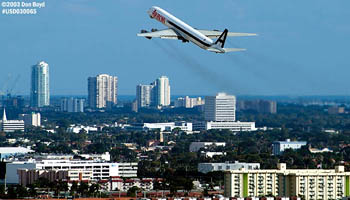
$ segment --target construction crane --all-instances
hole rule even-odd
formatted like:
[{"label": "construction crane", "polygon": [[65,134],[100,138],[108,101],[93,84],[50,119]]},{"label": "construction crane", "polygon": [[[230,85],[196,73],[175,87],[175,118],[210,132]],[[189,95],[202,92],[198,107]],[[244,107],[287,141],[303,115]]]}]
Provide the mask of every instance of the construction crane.
[{"label": "construction crane", "polygon": [[2,101],[2,105],[6,104],[6,101],[10,99],[11,99],[11,95],[16,86],[18,81],[19,81],[20,77],[19,73],[11,82],[12,78],[12,76],[13,75],[9,74],[8,75],[5,82],[4,82],[1,90],[0,91],[0,100]]},{"label": "construction crane", "polygon": [[7,96],[10,97],[11,97],[11,94],[13,90],[14,90],[16,86],[18,81],[19,81],[20,77],[20,74],[18,74],[12,83],[7,90]]},{"label": "construction crane", "polygon": [[8,75],[4,83],[3,82],[3,86],[0,91],[0,96],[6,95],[5,94],[5,90],[6,90],[11,78],[11,74],[8,74]]}]

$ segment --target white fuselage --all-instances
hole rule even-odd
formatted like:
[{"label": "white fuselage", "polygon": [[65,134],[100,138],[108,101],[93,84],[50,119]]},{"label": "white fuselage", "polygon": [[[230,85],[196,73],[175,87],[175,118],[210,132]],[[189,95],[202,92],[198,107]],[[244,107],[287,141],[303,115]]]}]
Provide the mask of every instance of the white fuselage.
[{"label": "white fuselage", "polygon": [[149,9],[148,13],[150,17],[155,19],[176,32],[184,39],[192,42],[200,47],[204,49],[216,49],[221,52],[221,48],[214,43],[212,39],[211,39],[192,27],[182,21],[161,8],[154,6],[153,7]]}]

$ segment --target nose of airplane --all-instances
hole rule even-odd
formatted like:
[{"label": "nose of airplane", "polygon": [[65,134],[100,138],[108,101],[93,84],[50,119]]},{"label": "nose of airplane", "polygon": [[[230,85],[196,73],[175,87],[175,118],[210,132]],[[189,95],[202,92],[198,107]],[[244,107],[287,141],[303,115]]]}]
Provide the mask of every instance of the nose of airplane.
[{"label": "nose of airplane", "polygon": [[153,8],[150,8],[147,12],[150,17],[153,18],[153,13],[155,9],[156,8],[151,7]]}]

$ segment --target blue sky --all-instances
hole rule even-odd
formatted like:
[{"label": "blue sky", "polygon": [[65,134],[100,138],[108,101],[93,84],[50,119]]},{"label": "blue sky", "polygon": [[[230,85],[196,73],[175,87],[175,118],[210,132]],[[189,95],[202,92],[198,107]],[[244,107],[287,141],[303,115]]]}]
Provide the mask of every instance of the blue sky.
[{"label": "blue sky", "polygon": [[[60,95],[87,94],[87,77],[103,73],[119,76],[119,94],[135,94],[136,84],[148,84],[161,75],[167,75],[170,79],[172,94],[203,95],[224,91],[232,94],[245,95],[348,95],[350,91],[350,64],[349,53],[350,39],[349,13],[350,1],[346,0],[228,0],[213,1],[203,0],[179,1],[167,0],[98,0],[46,0],[46,7],[39,10],[37,15],[13,16],[0,15],[0,90],[10,81],[10,86],[17,75],[21,76],[13,92],[20,94],[29,94],[30,82],[30,66],[41,60],[48,62],[50,66],[50,86],[52,94]],[[192,44],[173,40],[147,39],[135,37],[141,29],[166,28],[161,24],[148,17],[146,12],[152,5],[158,5],[194,27],[204,29],[228,29],[234,32],[246,32],[259,33],[258,37],[229,38],[225,46],[247,48],[247,52],[239,52],[222,55],[207,52]]]}]

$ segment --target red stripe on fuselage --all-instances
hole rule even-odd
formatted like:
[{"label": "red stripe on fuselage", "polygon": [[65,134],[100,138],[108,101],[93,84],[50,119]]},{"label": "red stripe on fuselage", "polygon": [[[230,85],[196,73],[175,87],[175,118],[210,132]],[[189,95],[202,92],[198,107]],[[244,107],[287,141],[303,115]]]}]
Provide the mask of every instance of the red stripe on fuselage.
[{"label": "red stripe on fuselage", "polygon": [[161,15],[156,11],[158,10],[154,10],[152,13],[152,18],[154,18],[160,22],[164,24],[165,24],[165,17]]}]

